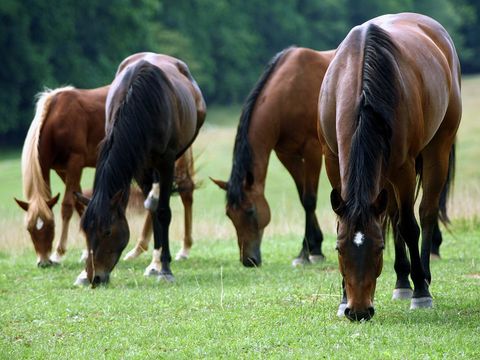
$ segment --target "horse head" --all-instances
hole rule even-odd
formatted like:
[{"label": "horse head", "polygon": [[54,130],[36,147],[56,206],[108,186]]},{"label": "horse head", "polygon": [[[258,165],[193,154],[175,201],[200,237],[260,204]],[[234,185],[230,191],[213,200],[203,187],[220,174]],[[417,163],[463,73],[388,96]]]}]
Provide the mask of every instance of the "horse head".
[{"label": "horse head", "polygon": [[[237,233],[237,240],[240,252],[240,260],[244,266],[249,267],[261,266],[261,252],[260,248],[264,230],[270,221],[270,211],[269,206],[262,192],[255,191],[252,186],[253,181],[246,181],[243,185],[243,195],[240,201],[233,203],[228,202],[226,206],[226,214],[232,221]],[[219,180],[210,179],[223,190],[229,191],[229,183]]]},{"label": "horse head", "polygon": [[352,321],[369,320],[374,316],[374,307],[373,302],[377,279],[381,273],[383,265],[384,236],[381,216],[387,207],[387,192],[382,190],[375,201],[371,204],[367,214],[363,218],[364,220],[355,219],[349,212],[348,205],[342,198],[339,192],[335,188],[331,194],[332,207],[338,216],[336,249],[338,253],[339,268],[344,280],[344,284],[347,297],[347,304],[344,315]]},{"label": "horse head", "polygon": [[[109,204],[109,208],[106,215],[98,218],[89,216],[88,207],[81,221],[81,227],[86,236],[88,251],[88,257],[86,263],[87,278],[93,287],[102,284],[108,283],[111,272],[118,261],[122,252],[128,244],[129,236],[129,229],[125,214],[126,201],[124,193],[120,191],[112,197]],[[76,193],[77,198],[86,205],[90,204],[90,199],[86,198],[82,194]]]},{"label": "horse head", "polygon": [[53,264],[50,258],[54,236],[54,216],[52,210],[53,206],[58,202],[60,193],[47,201],[40,199],[35,199],[29,202],[22,201],[15,198],[14,199],[19,206],[26,212],[26,226],[37,254],[37,265],[42,268],[50,266]]}]

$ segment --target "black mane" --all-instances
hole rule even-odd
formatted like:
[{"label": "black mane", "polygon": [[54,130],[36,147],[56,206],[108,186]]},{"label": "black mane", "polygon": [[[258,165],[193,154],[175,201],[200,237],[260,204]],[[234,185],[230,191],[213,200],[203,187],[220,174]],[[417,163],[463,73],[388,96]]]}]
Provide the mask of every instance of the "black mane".
[{"label": "black mane", "polygon": [[[111,124],[101,145],[95,174],[93,195],[84,215],[82,226],[85,231],[89,226],[107,224],[110,220],[110,201],[118,192],[122,192],[122,204],[128,201],[129,191],[132,180],[144,167],[153,142],[162,141],[153,135],[159,133],[159,127],[168,126],[172,115],[172,102],[170,97],[173,92],[172,85],[162,70],[146,61],[140,61],[126,70],[120,87],[126,91],[123,99],[119,99],[118,109],[114,113],[110,112],[112,119],[107,119],[107,123]],[[112,103],[116,100],[115,96],[122,90],[117,90],[117,94],[113,97]],[[162,119],[160,126],[158,119]]]},{"label": "black mane", "polygon": [[346,207],[346,215],[350,222],[356,224],[365,224],[368,220],[369,210],[373,197],[377,195],[372,192],[375,188],[376,182],[380,175],[380,167],[386,168],[389,160],[392,134],[392,129],[398,97],[398,91],[396,77],[396,54],[398,50],[387,32],[374,24],[370,24],[365,34],[364,57],[362,71],[362,85],[360,102],[357,119],[357,127],[352,139],[348,172]]},{"label": "black mane", "polygon": [[289,47],[276,54],[270,61],[266,67],[260,78],[248,96],[243,106],[236,135],[233,154],[233,163],[230,177],[228,181],[227,202],[228,206],[238,206],[242,201],[244,196],[243,189],[244,180],[253,181],[253,171],[252,167],[253,161],[253,156],[251,147],[248,138],[248,132],[252,113],[259,95],[279,62],[290,50],[294,49],[294,47]]}]

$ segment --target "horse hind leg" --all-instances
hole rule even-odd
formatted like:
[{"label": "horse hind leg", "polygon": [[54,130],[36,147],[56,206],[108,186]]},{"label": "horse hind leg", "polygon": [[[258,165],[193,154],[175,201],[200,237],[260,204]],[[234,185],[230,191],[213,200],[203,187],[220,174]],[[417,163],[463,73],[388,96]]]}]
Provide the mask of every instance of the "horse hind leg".
[{"label": "horse hind leg", "polygon": [[175,260],[184,260],[188,259],[191,247],[193,243],[192,234],[192,216],[193,194],[194,184],[190,177],[189,179],[191,181],[185,181],[179,185],[180,189],[180,195],[181,199],[184,209],[184,235],[183,246],[176,255]]}]

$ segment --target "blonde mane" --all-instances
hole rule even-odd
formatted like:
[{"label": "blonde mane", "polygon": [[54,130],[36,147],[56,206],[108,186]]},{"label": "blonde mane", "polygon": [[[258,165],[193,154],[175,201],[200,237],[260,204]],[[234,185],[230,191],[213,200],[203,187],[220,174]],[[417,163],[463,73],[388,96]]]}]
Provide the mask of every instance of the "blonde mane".
[{"label": "blonde mane", "polygon": [[50,104],[54,96],[60,92],[72,90],[75,88],[67,85],[67,87],[58,88],[53,90],[48,89],[36,95],[37,99],[35,115],[27,134],[23,148],[21,161],[23,186],[23,194],[29,204],[29,208],[27,214],[27,222],[36,221],[37,216],[41,216],[45,219],[51,219],[54,215],[46,203],[51,197],[51,190],[49,186],[45,181],[42,174],[42,170],[39,159],[39,139],[43,124],[49,110]]}]

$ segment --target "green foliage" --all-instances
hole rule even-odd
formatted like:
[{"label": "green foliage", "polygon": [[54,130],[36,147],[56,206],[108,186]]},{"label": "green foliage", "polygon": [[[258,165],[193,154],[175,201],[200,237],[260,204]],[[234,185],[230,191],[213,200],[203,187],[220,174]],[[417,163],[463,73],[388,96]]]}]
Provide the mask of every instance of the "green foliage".
[{"label": "green foliage", "polygon": [[305,46],[321,50],[335,48],[352,27],[381,14],[408,11],[424,13],[437,19],[445,26],[454,39],[465,71],[480,71],[479,13],[480,6],[476,0],[293,0],[268,2],[260,0],[193,0],[159,1],[155,0],[81,1],[68,0],[57,2],[46,0],[2,0],[0,4],[0,52],[4,54],[0,74],[0,143],[24,138],[33,113],[34,95],[45,87],[55,87],[66,84],[89,88],[101,86],[111,81],[118,65],[127,56],[138,51],[152,51],[170,54],[186,61],[200,85],[209,104],[226,104],[241,103],[249,92],[267,62],[274,54],[291,45]]}]

